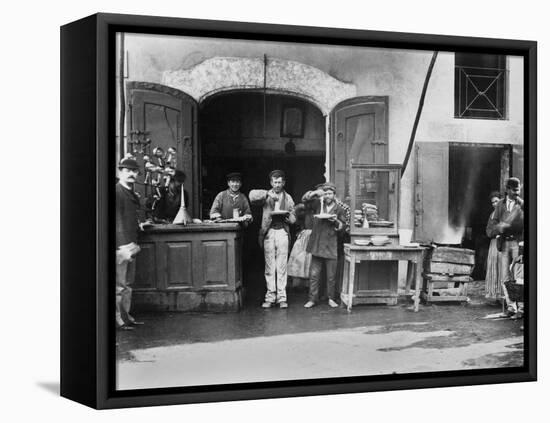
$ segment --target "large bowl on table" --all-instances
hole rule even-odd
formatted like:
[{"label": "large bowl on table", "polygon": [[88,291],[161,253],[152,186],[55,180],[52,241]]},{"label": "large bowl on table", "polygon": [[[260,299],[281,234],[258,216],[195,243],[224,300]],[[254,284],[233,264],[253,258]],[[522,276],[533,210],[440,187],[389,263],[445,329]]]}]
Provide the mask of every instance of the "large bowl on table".
[{"label": "large bowl on table", "polygon": [[374,246],[383,246],[389,243],[390,241],[389,237],[385,236],[371,236],[371,241]]}]

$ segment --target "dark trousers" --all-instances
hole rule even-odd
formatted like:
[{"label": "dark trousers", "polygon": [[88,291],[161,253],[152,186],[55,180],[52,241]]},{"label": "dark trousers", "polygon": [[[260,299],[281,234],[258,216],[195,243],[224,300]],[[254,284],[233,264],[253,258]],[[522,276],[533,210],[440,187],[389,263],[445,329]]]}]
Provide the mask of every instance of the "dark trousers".
[{"label": "dark trousers", "polygon": [[310,270],[309,300],[317,303],[319,299],[319,284],[323,267],[324,263],[326,267],[327,293],[328,298],[335,300],[336,279],[337,259],[329,259],[316,256],[312,256]]},{"label": "dark trousers", "polygon": [[135,277],[135,259],[130,262],[126,261],[116,264],[116,310],[115,314],[117,326],[121,326],[128,322],[132,322],[134,319],[130,314],[132,294],[132,290],[131,285],[133,284]]}]

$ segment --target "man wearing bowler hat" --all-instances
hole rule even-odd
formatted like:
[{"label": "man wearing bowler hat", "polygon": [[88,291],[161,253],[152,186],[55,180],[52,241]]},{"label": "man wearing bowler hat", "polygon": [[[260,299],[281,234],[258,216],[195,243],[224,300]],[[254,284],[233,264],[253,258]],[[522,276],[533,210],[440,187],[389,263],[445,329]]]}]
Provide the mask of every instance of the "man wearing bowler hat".
[{"label": "man wearing bowler hat", "polygon": [[269,175],[272,190],[263,190],[259,189],[250,191],[249,197],[253,205],[263,206],[262,219],[259,235],[259,245],[264,250],[265,268],[265,278],[267,288],[262,308],[269,308],[276,304],[281,308],[288,308],[286,292],[287,278],[287,265],[289,246],[289,224],[294,224],[296,220],[294,209],[294,202],[291,196],[284,191],[285,175],[282,170],[273,170]]},{"label": "man wearing bowler hat", "polygon": [[116,220],[116,320],[116,327],[123,330],[132,330],[134,325],[144,324],[137,321],[130,314],[132,291],[131,287],[135,276],[135,264],[134,257],[140,250],[138,243],[138,231],[143,228],[143,223],[139,222],[141,212],[140,199],[133,189],[139,170],[136,160],[131,158],[124,158],[118,165],[118,174],[119,180],[115,188]]},{"label": "man wearing bowler hat", "polygon": [[245,195],[239,191],[242,185],[242,174],[237,172],[233,172],[226,175],[228,189],[218,193],[213,202],[210,212],[210,219],[214,220],[227,219],[237,219],[246,222],[252,221],[252,216],[249,202]]}]

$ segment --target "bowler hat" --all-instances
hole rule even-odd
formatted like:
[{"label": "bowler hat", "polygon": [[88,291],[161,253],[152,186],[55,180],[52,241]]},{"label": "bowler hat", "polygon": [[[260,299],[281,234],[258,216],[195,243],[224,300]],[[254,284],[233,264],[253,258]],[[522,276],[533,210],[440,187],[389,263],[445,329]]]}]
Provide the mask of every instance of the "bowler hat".
[{"label": "bowler hat", "polygon": [[138,162],[134,159],[128,158],[123,158],[119,163],[118,168],[120,169],[125,168],[133,170],[139,170]]},{"label": "bowler hat", "polygon": [[242,181],[242,174],[238,172],[231,172],[233,173],[228,173],[226,176],[226,180],[228,181],[233,180],[237,180]]}]

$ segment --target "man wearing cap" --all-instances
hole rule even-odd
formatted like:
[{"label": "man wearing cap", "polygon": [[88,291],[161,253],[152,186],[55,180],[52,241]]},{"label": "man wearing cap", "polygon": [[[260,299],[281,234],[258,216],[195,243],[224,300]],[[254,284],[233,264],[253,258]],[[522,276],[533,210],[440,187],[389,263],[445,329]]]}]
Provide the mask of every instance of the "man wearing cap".
[{"label": "man wearing cap", "polygon": [[133,189],[139,170],[137,162],[131,158],[125,158],[120,162],[118,175],[119,180],[115,187],[116,221],[116,311],[115,315],[117,328],[127,330],[133,329],[133,325],[143,324],[136,321],[130,314],[132,291],[131,287],[135,276],[135,264],[134,257],[141,250],[137,243],[139,230],[143,228],[139,221],[141,216],[140,199]]},{"label": "man wearing cap", "polygon": [[272,189],[268,190],[251,190],[249,196],[252,204],[263,206],[262,220],[259,235],[259,245],[264,250],[265,268],[265,278],[267,288],[263,308],[268,308],[277,303],[282,308],[288,308],[286,291],[287,279],[287,265],[290,237],[289,224],[294,224],[296,220],[294,209],[294,202],[291,196],[284,190],[285,180],[285,173],[280,170],[273,170],[269,175],[270,182]]},{"label": "man wearing cap", "polygon": [[[174,175],[170,180],[167,186],[161,189],[161,197],[156,204],[153,213],[154,217],[158,220],[165,221],[172,223],[181,207],[181,193],[186,177],[185,173],[180,170],[175,170]],[[184,202],[185,208],[184,223],[191,222],[191,218],[187,211],[189,207],[189,197],[187,191],[184,189]]]},{"label": "man wearing cap", "polygon": [[228,189],[218,193],[213,202],[210,212],[210,219],[214,220],[225,219],[238,219],[246,223],[252,221],[252,216],[248,200],[244,194],[239,191],[242,185],[242,175],[237,172],[226,174]]},{"label": "man wearing cap", "polygon": [[319,300],[319,282],[323,266],[326,268],[327,292],[329,306],[334,308],[339,306],[335,300],[336,294],[336,281],[338,250],[338,232],[344,231],[346,224],[346,210],[335,202],[336,188],[334,184],[327,182],[323,187],[314,191],[309,191],[303,196],[302,201],[314,201],[314,208],[315,212],[312,232],[305,250],[312,255],[310,270],[309,300],[303,307],[311,309]]},{"label": "man wearing cap", "polygon": [[499,275],[508,308],[509,313],[514,314],[520,311],[515,303],[511,302],[504,283],[513,279],[510,269],[511,262],[519,255],[519,242],[523,241],[524,219],[524,202],[519,196],[521,189],[521,184],[519,178],[511,177],[506,180],[505,188],[506,194],[504,198],[497,203],[495,210],[488,224],[492,229],[488,236],[497,238],[497,248],[501,253],[499,256]]}]

